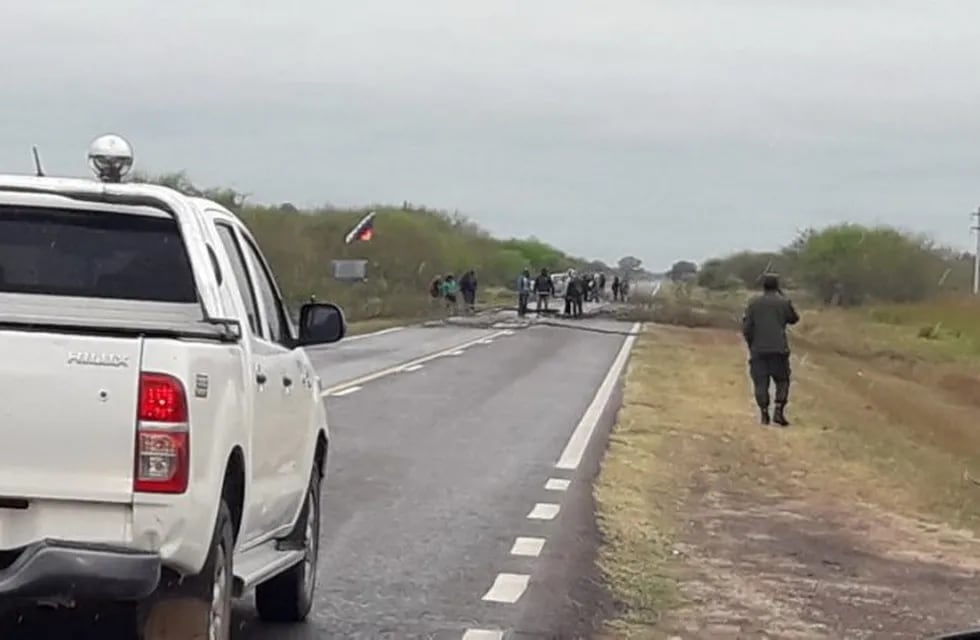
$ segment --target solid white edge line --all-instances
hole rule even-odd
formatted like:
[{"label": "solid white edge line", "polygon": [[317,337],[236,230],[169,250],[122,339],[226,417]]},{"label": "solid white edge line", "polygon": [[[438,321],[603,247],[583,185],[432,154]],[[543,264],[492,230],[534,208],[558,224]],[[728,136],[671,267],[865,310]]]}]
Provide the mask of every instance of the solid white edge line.
[{"label": "solid white edge line", "polygon": [[553,520],[560,513],[560,505],[555,503],[537,503],[527,515],[527,519],[540,520]]},{"label": "solid white edge line", "polygon": [[445,355],[450,356],[459,356],[464,355],[465,351],[463,350],[456,350]]},{"label": "solid white edge line", "polygon": [[546,490],[557,491],[566,491],[570,485],[570,480],[564,479],[550,478],[546,483],[545,488]]},{"label": "solid white edge line", "polygon": [[420,370],[425,366],[421,364],[416,364],[414,365],[408,366],[402,369],[403,372],[408,372],[406,373],[414,372]]},{"label": "solid white edge line", "polygon": [[503,334],[499,331],[491,334],[477,338],[441,351],[437,352],[412,360],[351,380],[335,385],[321,392],[321,396],[325,397],[334,394],[338,391],[351,386],[360,385],[401,371],[407,367],[426,363],[454,352],[469,347],[488,337],[497,337]]},{"label": "solid white edge line", "polygon": [[529,557],[539,557],[546,542],[545,538],[534,537],[517,537],[510,551],[510,555]]},{"label": "solid white edge line", "polygon": [[499,573],[496,577],[492,586],[482,598],[482,600],[486,601],[510,604],[514,604],[519,600],[527,588],[531,576],[523,574]]},{"label": "solid white edge line", "polygon": [[348,387],[336,392],[331,394],[332,397],[341,397],[352,394],[364,388],[360,386],[351,386],[353,387]]},{"label": "solid white edge line", "polygon": [[503,631],[479,629],[467,629],[462,636],[462,640],[503,640],[504,635]]},{"label": "solid white edge line", "polygon": [[577,469],[591,440],[594,431],[622,373],[641,327],[641,323],[634,323],[630,331],[630,335],[625,339],[605,378],[598,389],[593,399],[572,434],[558,461],[555,466],[560,469],[571,470]]}]

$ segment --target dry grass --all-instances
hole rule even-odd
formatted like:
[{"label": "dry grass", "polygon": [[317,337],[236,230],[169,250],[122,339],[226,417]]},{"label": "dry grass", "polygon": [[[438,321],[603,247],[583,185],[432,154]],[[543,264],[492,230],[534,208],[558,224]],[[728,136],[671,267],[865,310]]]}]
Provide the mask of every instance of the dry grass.
[{"label": "dry grass", "polygon": [[740,322],[742,309],[750,295],[747,291],[714,292],[699,288],[666,282],[656,296],[634,296],[627,307],[618,310],[617,317],[621,320],[635,322],[648,322],[681,326],[692,328],[736,328]]},{"label": "dry grass", "polygon": [[[746,354],[736,331],[655,326],[639,341],[630,366],[623,408],[597,487],[600,521],[605,540],[600,562],[620,608],[620,617],[609,625],[608,636],[633,638],[884,637],[901,638],[973,621],[977,580],[960,584],[963,572],[980,566],[980,550],[972,535],[980,530],[980,488],[964,476],[980,476],[980,430],[975,427],[980,398],[980,360],[968,349],[980,331],[978,306],[947,301],[933,307],[808,312],[795,332],[793,427],[786,431],[758,427],[745,368]],[[920,338],[920,328],[940,314],[948,331]]]}]

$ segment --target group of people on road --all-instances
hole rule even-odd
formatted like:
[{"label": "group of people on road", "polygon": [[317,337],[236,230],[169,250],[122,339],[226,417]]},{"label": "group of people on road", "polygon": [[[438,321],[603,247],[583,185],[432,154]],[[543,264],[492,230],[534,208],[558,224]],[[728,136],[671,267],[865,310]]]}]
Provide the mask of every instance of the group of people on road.
[{"label": "group of people on road", "polygon": [[[782,293],[778,277],[774,274],[765,274],[762,278],[763,293],[748,304],[743,315],[742,333],[749,351],[749,371],[762,424],[767,425],[772,423],[784,427],[790,425],[785,411],[789,396],[791,374],[789,346],[785,327],[798,323],[800,318],[791,301]],[[564,316],[576,318],[583,316],[583,302],[604,300],[607,279],[605,274],[576,273],[573,269],[566,274],[564,292]],[[467,312],[474,313],[478,283],[475,270],[471,269],[458,278],[453,274],[437,277],[431,283],[430,294],[434,301],[442,300],[451,313],[458,311],[458,297],[461,296]],[[544,268],[533,278],[529,269],[524,269],[517,279],[518,315],[524,318],[528,313],[531,296],[535,297],[537,314],[550,312],[550,300],[556,297],[555,278]],[[614,301],[628,301],[630,284],[628,279],[614,274],[611,286]],[[773,383],[775,387],[774,409],[771,414],[770,387]]]},{"label": "group of people on road", "polygon": [[[606,297],[607,276],[603,273],[578,273],[571,269],[560,278],[564,281],[564,289],[562,293],[564,300],[564,315],[568,317],[582,317],[584,302],[598,302]],[[543,267],[536,277],[532,277],[529,269],[525,269],[517,279],[518,305],[518,315],[522,317],[527,315],[532,294],[536,299],[536,314],[550,312],[550,300],[556,296],[557,290],[554,277]],[[621,290],[621,282],[619,276],[613,278],[613,289],[615,298],[620,300]]]},{"label": "group of people on road", "polygon": [[447,274],[443,276],[437,276],[430,284],[430,295],[434,302],[442,301],[449,313],[457,313],[459,309],[459,297],[462,296],[465,312],[470,313],[475,312],[478,282],[475,270],[470,269],[457,279],[454,274]]}]

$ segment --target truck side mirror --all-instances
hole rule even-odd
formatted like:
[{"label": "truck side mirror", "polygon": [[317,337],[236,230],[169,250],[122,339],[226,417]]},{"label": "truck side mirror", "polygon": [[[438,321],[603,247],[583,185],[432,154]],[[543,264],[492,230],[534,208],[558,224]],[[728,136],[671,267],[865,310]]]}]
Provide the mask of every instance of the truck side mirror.
[{"label": "truck side mirror", "polygon": [[342,310],[339,306],[329,303],[307,303],[301,307],[299,323],[299,333],[298,346],[309,346],[334,343],[342,339],[346,333],[346,321]]}]

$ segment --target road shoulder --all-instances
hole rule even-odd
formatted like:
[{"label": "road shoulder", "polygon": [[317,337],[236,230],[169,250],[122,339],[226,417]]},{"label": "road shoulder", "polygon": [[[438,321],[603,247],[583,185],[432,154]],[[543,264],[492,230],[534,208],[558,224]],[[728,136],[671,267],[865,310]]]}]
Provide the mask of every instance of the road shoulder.
[{"label": "road shoulder", "polygon": [[655,327],[639,342],[624,393],[624,404],[596,490],[604,539],[599,561],[616,602],[616,619],[604,628],[604,637],[713,639],[763,636],[822,638],[879,637],[915,640],[975,623],[980,569],[976,488],[958,478],[960,470],[974,463],[979,437],[975,429],[976,397],[951,388],[948,360],[917,359],[913,380],[907,368],[856,343],[826,345],[825,338],[805,332],[794,357],[795,377],[790,429],[759,426],[747,379],[744,347],[736,331]]}]

